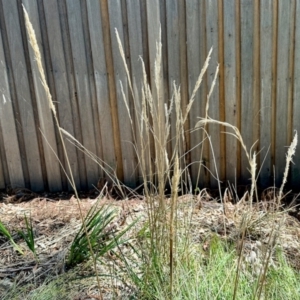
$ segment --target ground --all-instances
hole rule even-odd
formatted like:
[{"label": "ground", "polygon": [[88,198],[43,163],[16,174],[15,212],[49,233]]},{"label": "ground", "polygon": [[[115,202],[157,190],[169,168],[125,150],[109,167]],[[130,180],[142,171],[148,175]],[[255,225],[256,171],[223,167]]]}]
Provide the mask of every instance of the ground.
[{"label": "ground", "polygon": [[[77,201],[73,195],[64,193],[37,195],[26,190],[20,190],[10,196],[4,192],[0,201],[0,220],[13,235],[15,242],[21,246],[25,253],[23,256],[18,254],[4,237],[0,235],[0,297],[15,287],[25,286],[23,296],[33,291],[47,282],[63,274],[73,276],[75,270],[66,270],[64,264],[68,248],[81,225],[80,216]],[[179,218],[191,217],[191,233],[195,243],[202,243],[204,252],[209,248],[208,235],[216,234],[234,242],[239,246],[241,217],[243,212],[248,205],[246,198],[234,205],[229,197],[224,197],[226,204],[224,208],[221,203],[212,200],[208,192],[205,191],[196,197],[188,195],[179,197]],[[278,242],[282,247],[293,267],[300,271],[300,222],[286,211],[272,213],[272,202],[266,198],[261,202],[253,205],[253,222],[250,226],[244,246],[245,250],[245,261],[251,261],[253,255],[257,256],[269,242],[269,237],[275,225],[282,221]],[[146,209],[147,205],[145,199],[115,200],[108,197],[100,200],[100,205],[110,205],[117,209],[117,217],[112,225],[121,230],[137,218],[141,218],[139,224],[143,224],[147,217]],[[95,280],[88,277],[92,271],[90,263],[75,268],[77,278],[73,278],[76,284],[68,286],[72,292],[72,299],[82,300],[97,299],[96,292],[97,288]],[[34,230],[38,261],[26,246],[25,242],[16,234],[17,230],[25,229],[24,214],[31,218]],[[126,287],[109,279],[101,279],[103,284],[103,291],[107,299],[111,299],[112,292],[119,294],[125,293]],[[89,210],[97,201],[97,190],[89,193],[81,194],[81,206],[84,216]],[[99,266],[99,273],[109,272],[104,266]],[[108,266],[110,258],[106,256],[105,261]]]}]

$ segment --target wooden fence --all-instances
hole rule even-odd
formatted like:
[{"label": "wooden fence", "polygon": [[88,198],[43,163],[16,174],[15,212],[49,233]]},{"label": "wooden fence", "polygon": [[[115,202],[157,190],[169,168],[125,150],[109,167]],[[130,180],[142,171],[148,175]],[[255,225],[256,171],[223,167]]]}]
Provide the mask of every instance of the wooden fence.
[{"label": "wooden fence", "polygon": [[[26,8],[36,33],[48,82],[58,113],[61,126],[79,140],[87,148],[116,170],[118,175],[126,184],[135,185],[138,180],[137,159],[131,143],[133,134],[121,93],[119,81],[123,82],[126,96],[130,97],[123,64],[120,56],[115,34],[117,28],[122,42],[135,86],[140,89],[142,71],[139,56],[143,57],[151,84],[154,77],[154,62],[160,23],[162,28],[164,93],[167,100],[171,97],[173,80],[181,86],[182,107],[186,105],[209,50],[213,46],[211,61],[190,116],[189,127],[193,129],[199,117],[204,116],[206,96],[211,85],[217,64],[221,66],[216,86],[210,101],[209,116],[228,122],[239,127],[248,148],[258,139],[255,150],[259,149],[260,183],[265,187],[275,182],[279,185],[284,170],[286,147],[291,142],[294,130],[300,130],[300,0],[80,0],[0,0],[0,187],[26,187],[36,191],[48,190],[55,191],[68,188],[68,182],[51,147],[64,164],[62,145],[59,140],[53,119],[45,99],[45,92],[40,82],[39,75],[25,27],[22,2]],[[221,133],[219,126],[209,126],[219,174],[222,181],[249,183],[248,163],[239,144],[232,136]],[[100,168],[71,144],[67,144],[69,155],[77,186],[82,189],[90,188],[103,175]],[[189,162],[199,161],[200,147],[193,148],[201,141],[202,134],[193,131],[188,137]],[[296,187],[300,177],[300,150],[298,150],[290,174],[290,180]],[[212,164],[212,151],[206,146],[203,156],[203,163],[209,168]],[[208,185],[217,183],[208,172],[203,172],[202,184]],[[196,176],[198,165],[194,163],[191,168],[192,179]]]}]

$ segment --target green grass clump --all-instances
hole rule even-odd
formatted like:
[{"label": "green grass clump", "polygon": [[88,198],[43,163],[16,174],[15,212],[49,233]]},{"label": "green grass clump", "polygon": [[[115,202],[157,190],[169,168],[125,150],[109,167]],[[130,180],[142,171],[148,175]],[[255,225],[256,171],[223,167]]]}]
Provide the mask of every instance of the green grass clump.
[{"label": "green grass clump", "polygon": [[[170,297],[169,282],[169,270],[168,266],[165,262],[157,260],[154,265],[153,261],[149,264],[149,260],[153,260],[153,256],[143,260],[144,266],[142,269],[144,273],[139,275],[140,281],[134,281],[139,285],[139,289],[132,299],[155,299],[159,300],[170,299],[178,300],[201,299],[209,300],[214,299],[234,299],[234,291],[237,262],[238,262],[238,253],[233,243],[230,247],[228,243],[215,235],[204,243],[209,247],[204,249],[204,244],[198,244],[189,242],[189,248],[186,250],[186,241],[183,240],[178,243],[177,254],[175,261],[176,268],[174,274],[174,278],[172,294],[172,298]],[[259,299],[265,299],[275,300],[284,299],[289,300],[297,299],[300,290],[299,285],[300,273],[294,270],[286,261],[282,252],[279,250],[275,257],[277,264],[274,266],[269,266],[264,284],[263,291]],[[245,300],[252,299],[258,299],[254,297],[258,276],[254,274],[249,278],[249,272],[241,271],[239,277],[239,284],[237,288],[236,295],[237,299]],[[148,260],[148,268],[146,266]]]},{"label": "green grass clump", "polygon": [[19,230],[18,233],[25,241],[29,249],[31,250],[37,260],[37,256],[35,247],[35,243],[34,232],[32,224],[32,220],[28,221],[27,217],[24,213],[24,217],[26,226],[26,231]]},{"label": "green grass clump", "polygon": [[21,299],[28,300],[71,300],[75,298],[80,292],[81,284],[76,278],[75,269],[74,272],[65,273],[55,277],[49,276],[41,285],[37,287],[32,284],[27,284],[22,286],[18,286],[14,285],[11,289],[4,294],[0,295],[2,300],[17,300]]},{"label": "green grass clump", "polygon": [[289,265],[283,252],[279,249],[277,249],[276,254],[277,262],[276,267],[269,268],[267,279],[267,284],[264,289],[265,299],[300,299],[300,272],[296,271]]},{"label": "green grass clump", "polygon": [[[123,230],[116,234],[114,228],[109,228],[110,225],[116,217],[116,211],[109,206],[105,206],[103,205],[98,208],[98,203],[96,203],[89,211],[84,221],[93,251],[97,259],[124,243],[128,241],[128,239],[122,239],[125,233],[136,223],[134,222]],[[91,256],[88,240],[84,228],[83,224],[75,237],[71,245],[66,264],[67,269],[68,269],[77,265],[84,261],[88,260]]]},{"label": "green grass clump", "polygon": [[7,229],[0,220],[0,234],[7,238],[10,242],[15,250],[22,255],[24,255],[24,253],[20,247],[15,243],[13,238],[12,237],[10,233]]}]

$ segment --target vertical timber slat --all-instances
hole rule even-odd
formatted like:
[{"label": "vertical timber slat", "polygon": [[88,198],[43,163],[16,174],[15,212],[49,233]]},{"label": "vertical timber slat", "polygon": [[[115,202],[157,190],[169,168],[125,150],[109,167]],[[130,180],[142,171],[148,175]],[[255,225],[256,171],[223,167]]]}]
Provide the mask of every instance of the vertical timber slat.
[{"label": "vertical timber slat", "polygon": [[[67,73],[65,58],[63,47],[61,29],[59,17],[59,11],[57,3],[45,0],[43,1],[45,12],[45,18],[49,43],[51,60],[51,69],[53,74],[54,80],[59,122],[61,127],[75,137],[75,133],[73,125],[73,119],[71,107],[71,98],[68,84]],[[67,152],[75,182],[76,187],[80,189],[80,181],[78,159],[75,146],[66,141],[66,146]],[[66,173],[69,173],[68,169]]]},{"label": "vertical timber slat", "polygon": [[[40,127],[43,137],[42,141],[46,167],[48,186],[50,191],[60,191],[62,188],[62,183],[59,163],[56,156],[58,154],[52,112],[47,98],[45,89],[40,80],[40,73],[38,69],[32,47],[29,45],[30,64],[31,64],[34,85],[34,89],[36,100]],[[39,22],[39,16],[36,2],[32,1],[24,0],[24,5],[28,13],[30,21],[35,31],[37,42],[41,55],[44,72],[46,72],[43,56],[41,37]]]},{"label": "vertical timber slat", "polygon": [[[166,69],[164,63],[165,47],[162,47],[161,51],[162,59],[163,60],[159,66],[160,69],[157,80],[159,85],[157,88],[155,81],[155,61],[157,52],[157,48],[159,45],[159,36],[161,33],[161,39],[163,39],[164,34],[163,28],[160,28],[162,20],[160,21],[161,10],[163,10],[160,5],[164,3],[157,0],[147,0],[146,4],[147,6],[147,17],[148,39],[149,60],[150,78],[150,84],[152,93],[153,101],[153,105],[157,118],[157,122],[153,122],[153,135],[162,146],[164,142],[164,137],[161,133],[161,129],[159,128],[164,128],[165,124],[165,115],[164,106],[168,99],[167,100],[168,95],[166,85]],[[154,143],[152,143],[153,147],[152,150],[154,154],[154,159],[160,159],[157,157],[155,157],[160,149],[154,149]],[[163,44],[163,41],[160,42]],[[166,149],[167,151],[170,149]]]},{"label": "vertical timber slat", "polygon": [[110,26],[108,8],[108,0],[104,1],[101,1],[100,4],[102,23],[103,38],[104,44],[105,56],[107,72],[108,86],[110,105],[112,121],[113,137],[116,159],[117,168],[116,169],[116,174],[119,180],[124,180],[124,173],[122,159],[122,153],[120,137],[120,133],[118,115],[116,88],[115,81],[113,61],[112,52],[111,50],[112,48],[110,30]]},{"label": "vertical timber slat", "polygon": [[44,189],[44,185],[41,166],[41,162],[38,144],[36,128],[34,120],[33,105],[32,106],[31,96],[26,66],[24,50],[22,42],[22,37],[20,28],[20,24],[16,0],[12,1],[2,1],[4,16],[5,14],[5,22],[12,65],[12,71],[15,89],[16,99],[13,100],[18,102],[21,124],[17,124],[21,127],[22,134],[24,138],[25,149],[22,149],[26,154],[29,177],[30,189],[37,191],[41,191]]},{"label": "vertical timber slat", "polygon": [[[198,132],[203,142],[200,147],[201,149],[201,154],[199,158],[203,166],[201,168],[201,172],[204,176],[203,181],[200,181],[202,187],[209,186],[210,182],[210,174],[209,170],[210,156],[209,142],[207,139],[206,133],[200,131]],[[207,48],[207,42],[206,21],[206,5],[205,1],[200,1],[200,36],[198,37],[200,40],[200,68],[202,69],[208,53]],[[202,117],[206,117],[206,107],[208,91],[207,86],[207,70],[203,77],[202,82],[199,89],[200,99],[200,109],[196,118]],[[210,127],[208,126],[205,128],[207,129]]]},{"label": "vertical timber slat", "polygon": [[[19,187],[24,187],[25,185],[20,152],[13,109],[11,96],[8,82],[7,67],[5,59],[1,32],[0,33],[0,99],[0,124],[2,132],[3,141],[0,141],[4,146],[6,157],[10,182],[9,183],[12,188]],[[0,169],[0,188],[4,188],[4,180],[1,168]]]},{"label": "vertical timber slat", "polygon": [[292,164],[291,169],[292,177],[291,175],[292,185],[295,188],[299,188],[300,176],[300,149],[299,145],[300,125],[300,100],[299,102],[300,96],[300,0],[296,0],[296,13],[295,11],[296,18],[295,23],[296,21],[295,31],[296,29],[295,36],[295,40],[294,73],[294,88],[293,101],[294,99],[293,106],[293,130],[297,130],[298,136],[298,143],[295,156],[293,160],[295,164]]},{"label": "vertical timber slat", "polygon": [[[237,117],[238,111],[236,95],[237,93],[237,85],[236,62],[236,42],[237,36],[235,25],[236,16],[235,13],[235,0],[225,0],[223,5],[224,11],[224,62],[225,90],[225,121],[237,127]],[[237,161],[237,156],[238,150],[236,138],[227,134],[226,137],[226,179],[232,183],[236,180]],[[224,129],[228,132],[228,127]]]},{"label": "vertical timber slat", "polygon": [[[206,24],[207,54],[212,46],[213,50],[209,66],[207,71],[208,85],[208,91],[210,90],[215,74],[218,63],[219,57],[219,53],[218,49],[219,43],[218,8],[218,3],[215,1],[206,0]],[[221,169],[220,162],[221,164],[220,137],[220,126],[214,124],[210,124],[208,128],[209,134],[211,136],[211,140],[213,149],[210,149],[210,155],[209,168],[212,173],[210,177],[210,183],[212,188],[217,188],[217,180],[214,179],[221,176]],[[219,89],[219,84],[218,75],[213,92],[209,100],[209,109],[208,114],[212,119],[220,120]],[[215,153],[212,156],[212,150]]]},{"label": "vertical timber slat", "polygon": [[[97,158],[103,158],[103,149],[101,141],[100,121],[99,119],[98,108],[96,80],[95,76],[93,63],[94,59],[92,52],[91,37],[91,33],[89,23],[89,15],[87,7],[87,1],[80,1],[81,7],[81,11],[82,25],[84,40],[85,53],[86,55],[85,57],[87,68],[88,81],[89,85],[90,100],[92,111],[92,116],[94,132],[94,138],[95,142],[96,150],[95,154]],[[104,171],[101,165],[101,161],[97,163],[97,173],[98,178],[104,176]]]},{"label": "vertical timber slat", "polygon": [[[219,111],[220,121],[225,122],[225,78],[224,49],[224,32],[223,28],[224,24],[223,4],[223,0],[218,0],[218,18],[219,22],[218,27],[218,49],[220,69],[219,70]],[[226,136],[224,133],[225,129],[224,126],[220,126],[220,132],[221,130],[220,139],[220,179],[225,182],[226,168]]]},{"label": "vertical timber slat", "polygon": [[254,148],[251,150],[256,152],[257,156],[257,161],[259,165],[260,161],[260,152],[259,154],[260,146],[260,106],[261,108],[260,101],[260,19],[259,10],[260,0],[255,0],[253,6],[254,4],[253,31],[254,38],[253,41],[253,99],[252,104],[253,116],[253,134],[252,139],[255,144]]},{"label": "vertical timber slat", "polygon": [[150,83],[153,91],[155,86],[154,77],[155,72],[154,68],[154,64],[156,56],[156,44],[159,40],[160,20],[159,0],[147,0],[147,13],[148,35],[148,44],[149,54],[150,76]]},{"label": "vertical timber slat", "polygon": [[[180,59],[179,36],[179,21],[178,0],[166,0],[166,19],[167,41],[167,54],[168,76],[168,82],[169,92],[170,98],[173,97],[174,91],[174,82],[177,89],[180,85]],[[175,103],[174,103],[170,118],[170,124],[171,126],[170,135],[172,147],[172,151],[174,150],[176,139],[176,124],[178,116],[176,114]],[[169,102],[168,106],[171,104]]]},{"label": "vertical timber slat", "polygon": [[272,130],[272,79],[272,56],[274,55],[272,50],[273,22],[272,23],[273,0],[260,1],[260,42],[260,72],[261,76],[260,85],[261,111],[260,109],[260,147],[261,151],[260,156],[260,163],[265,162],[263,163],[260,175],[260,184],[266,189],[271,183],[271,177],[273,172],[272,167],[271,156]]},{"label": "vertical timber slat", "polygon": [[102,30],[102,23],[100,7],[100,3],[97,1],[88,1],[87,4],[89,25],[91,40],[91,45],[93,60],[93,64],[96,87],[96,92],[98,107],[98,112],[100,121],[101,141],[96,142],[101,143],[103,154],[102,160],[106,163],[103,166],[107,171],[111,173],[111,168],[114,168],[116,164],[115,156],[112,121],[109,97],[107,77],[107,71],[105,57],[104,42]]},{"label": "vertical timber slat", "polygon": [[[241,133],[248,152],[249,152],[253,142],[253,130],[254,116],[252,107],[254,102],[253,95],[253,85],[254,71],[253,67],[254,49],[253,47],[254,31],[254,1],[250,0],[241,0],[241,117]],[[244,150],[242,148],[241,155],[241,173],[242,181],[246,184],[250,183],[249,179],[251,178],[249,171],[250,167],[249,162]]]},{"label": "vertical timber slat", "polygon": [[0,189],[4,189],[5,187],[5,181],[4,177],[2,163],[3,165],[2,160],[1,158],[0,160]]},{"label": "vertical timber slat", "polygon": [[[237,127],[237,101],[236,97],[237,87],[236,60],[236,49],[235,45],[236,41],[235,22],[235,0],[225,0],[223,5],[224,11],[224,66],[225,88],[225,117],[227,122]],[[227,134],[226,137],[226,181],[234,182],[236,178],[237,160],[237,142],[235,138]],[[226,127],[226,132],[228,129]]]},{"label": "vertical timber slat", "polygon": [[[200,73],[202,68],[200,55],[200,27],[199,16],[201,12],[200,7],[199,1],[195,0],[190,0],[186,2],[187,46],[188,81],[189,99],[191,96],[193,91],[198,77]],[[191,132],[190,138],[191,140],[191,160],[192,164],[191,171],[192,181],[194,185],[199,184],[198,180],[202,183],[204,182],[204,172],[199,173],[201,177],[198,179],[198,175],[200,166],[199,160],[201,155],[201,150],[202,132],[199,130]],[[199,90],[196,94],[194,103],[190,113],[190,127],[191,129],[195,128],[196,123],[203,112],[203,105],[202,105],[205,100],[201,98],[201,94]]]},{"label": "vertical timber slat", "polygon": [[[127,0],[128,27],[129,35],[129,42],[131,69],[131,81],[133,86],[133,90],[135,101],[134,105],[135,113],[135,137],[137,144],[137,149],[138,153],[141,153],[141,147],[149,147],[145,145],[141,145],[142,141],[141,136],[145,134],[140,130],[142,130],[140,122],[141,118],[142,108],[141,110],[142,94],[143,78],[142,63],[139,58],[142,58],[145,64],[145,62],[143,55],[142,24],[141,15],[141,10],[140,3],[134,0]],[[139,183],[143,182],[142,181],[142,174],[143,173],[139,172]],[[145,170],[147,175],[149,174],[149,166],[147,165]],[[151,149],[147,148],[149,151]]]},{"label": "vertical timber slat", "polygon": [[[73,62],[75,74],[75,78],[77,93],[78,104],[80,117],[80,121],[83,139],[83,145],[92,153],[96,154],[95,134],[94,129],[94,123],[90,121],[93,120],[90,92],[89,76],[86,61],[86,54],[84,44],[84,37],[82,25],[81,10],[80,0],[67,0],[67,11],[71,41],[72,48]],[[86,156],[85,155],[86,172],[88,188],[90,188],[98,182],[98,169],[97,165],[93,160]]]},{"label": "vertical timber slat", "polygon": [[277,58],[277,69],[276,96],[276,133],[275,156],[276,161],[275,166],[275,181],[278,186],[282,183],[280,180],[284,171],[285,165],[285,159],[286,147],[290,141],[288,141],[288,129],[287,125],[288,111],[288,96],[289,74],[289,54],[291,45],[290,44],[290,35],[289,26],[292,17],[290,9],[291,7],[291,0],[278,0],[278,32],[277,49],[278,53]]},{"label": "vertical timber slat", "polygon": [[[70,106],[73,121],[74,135],[77,140],[83,145],[82,128],[81,130],[80,113],[77,98],[78,98],[75,79],[75,73],[73,60],[72,49],[69,26],[68,22],[67,5],[65,0],[61,1],[57,1],[58,10],[59,14],[59,20],[61,29],[62,41],[64,53],[64,57],[68,87],[69,91],[71,108]],[[87,178],[86,173],[85,154],[77,148],[76,150],[77,156],[77,160],[79,172],[79,177],[77,180],[78,184],[80,184],[80,189],[87,189]]]},{"label": "vertical timber slat", "polygon": [[124,183],[130,186],[135,186],[137,178],[136,177],[136,165],[137,165],[135,152],[132,143],[132,127],[129,118],[127,109],[122,95],[121,84],[122,83],[124,93],[127,102],[129,100],[128,95],[128,82],[124,64],[119,49],[115,32],[115,28],[117,29],[122,45],[124,51],[125,53],[125,46],[123,28],[121,6],[120,1],[115,1],[113,2],[109,1],[108,6],[110,18],[110,30],[112,47],[113,61],[115,72],[115,81],[117,94],[118,114],[120,134],[122,154],[122,158],[124,175]]},{"label": "vertical timber slat", "polygon": [[[180,81],[181,103],[181,110],[183,115],[185,116],[188,105],[189,98],[188,87],[188,77],[187,54],[187,42],[186,19],[186,0],[178,0],[179,20],[179,35],[180,57]],[[180,150],[181,162],[181,166],[188,166],[188,168],[185,168],[182,176],[181,189],[184,194],[185,191],[191,191],[192,188],[190,174],[191,176],[191,170],[190,166],[191,160],[189,149],[190,149],[190,133],[189,129],[190,117],[189,114],[186,121],[183,125],[184,134],[183,135],[183,142],[179,149]]]}]

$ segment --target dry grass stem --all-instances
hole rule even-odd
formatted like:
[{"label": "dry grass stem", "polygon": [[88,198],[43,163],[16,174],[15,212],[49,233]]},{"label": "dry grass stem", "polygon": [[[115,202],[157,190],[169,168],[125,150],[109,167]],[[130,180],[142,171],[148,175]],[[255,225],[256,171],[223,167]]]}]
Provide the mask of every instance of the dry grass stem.
[{"label": "dry grass stem", "polygon": [[178,155],[176,155],[175,160],[174,170],[174,174],[172,180],[172,185],[171,206],[170,227],[170,239],[169,243],[170,243],[169,249],[170,253],[170,285],[170,296],[172,300],[173,291],[172,291],[174,275],[174,264],[175,252],[176,246],[174,242],[177,232],[175,216],[177,210],[178,192],[178,188],[180,180],[180,175],[179,162]]},{"label": "dry grass stem", "polygon": [[218,77],[219,71],[219,65],[218,63],[215,73],[214,78],[212,82],[211,87],[207,96],[206,107],[205,109],[206,113],[206,118],[208,117],[209,105],[209,101],[212,94]]},{"label": "dry grass stem", "polygon": [[[209,104],[210,98],[214,89],[219,71],[219,65],[217,65],[217,66],[214,78],[212,82],[210,90],[208,95],[207,96],[205,111],[205,118],[203,119],[207,119],[209,118],[208,114],[209,108]],[[204,147],[205,144],[203,142],[201,149],[200,157],[199,160],[202,165],[202,159],[203,155]],[[201,164],[198,171],[196,186],[198,186],[198,183],[200,179],[201,171]],[[207,128],[206,123],[205,126],[203,128],[202,140],[204,141]],[[203,163],[203,167],[205,167],[204,165]],[[211,49],[212,51],[212,48]]]},{"label": "dry grass stem", "polygon": [[129,72],[124,52],[122,45],[117,29],[115,27],[115,32],[119,49],[121,55],[122,61],[123,59],[123,64],[125,68],[126,73],[128,80],[129,85],[133,98],[135,94],[135,92],[134,94],[133,89]]},{"label": "dry grass stem", "polygon": [[292,142],[290,146],[289,147],[286,158],[286,162],[284,174],[282,183],[279,191],[278,202],[280,202],[282,198],[283,194],[283,190],[285,185],[286,184],[289,170],[290,164],[295,153],[298,140],[297,131],[295,131],[295,134]]},{"label": "dry grass stem", "polygon": [[213,119],[209,117],[207,118],[201,118],[201,120],[196,123],[195,128],[198,128],[205,127],[206,124],[217,124],[226,127],[230,128],[234,131],[234,135],[233,133],[225,132],[228,134],[232,135],[240,142],[242,147],[244,150],[248,160],[249,162],[251,159],[246,146],[244,142],[240,132],[238,128],[235,126],[227,122],[224,122]]},{"label": "dry grass stem", "polygon": [[202,68],[199,76],[197,80],[191,96],[189,102],[188,107],[187,105],[186,113],[184,118],[184,122],[185,122],[192,106],[197,92],[198,91],[203,79],[203,77],[208,67],[211,56],[213,49],[214,48],[211,48],[206,59],[204,64]]},{"label": "dry grass stem", "polygon": [[54,115],[56,115],[56,109],[53,103],[51,94],[47,83],[45,74],[44,69],[42,63],[41,55],[39,49],[36,37],[35,32],[31,23],[27,12],[24,6],[23,4],[23,6],[24,16],[29,40],[31,44],[32,48],[40,74],[41,78],[41,82],[45,90],[48,101],[49,106],[51,110],[52,110]]},{"label": "dry grass stem", "polygon": [[250,164],[251,182],[250,199],[250,210],[252,210],[253,196],[255,191],[256,183],[256,165],[257,167],[256,160],[256,152],[254,152],[252,158],[251,156]]},{"label": "dry grass stem", "polygon": [[[144,190],[147,200],[151,240],[155,253],[162,257],[169,257],[170,275],[170,294],[172,295],[174,268],[174,260],[176,247],[175,242],[177,235],[177,201],[179,189],[179,184],[185,173],[188,173],[185,163],[185,157],[188,152],[185,152],[185,132],[184,127],[198,91],[208,67],[209,61],[211,57],[212,50],[211,48],[196,83],[183,117],[181,106],[181,90],[173,81],[173,94],[171,98],[167,100],[163,98],[162,55],[161,30],[159,33],[159,39],[156,43],[156,56],[154,66],[154,86],[149,87],[145,66],[142,58],[140,58],[142,64],[143,80],[141,99],[141,109],[139,110],[135,107],[134,114],[140,114],[135,117],[139,122],[140,147],[136,147],[137,154],[140,165],[144,183]],[[121,40],[116,29],[116,37],[121,56],[123,61],[128,82],[136,107],[136,101],[132,86],[131,80]],[[165,190],[167,182],[170,184],[171,192],[171,209],[170,214],[167,214],[168,209],[165,203]],[[123,91],[123,87],[121,82],[122,97],[130,119],[133,132],[135,131],[132,120],[133,118]],[[173,112],[176,119],[175,125],[175,133],[172,133],[172,140],[169,140],[171,127],[171,119],[173,119]],[[208,97],[210,97],[216,82],[218,73],[218,66],[216,72]],[[169,156],[167,151],[169,143],[172,143],[172,154]],[[167,251],[166,243],[162,242],[169,236],[169,250]],[[150,144],[153,140],[153,148],[151,149]],[[155,180],[149,182],[148,177]],[[152,186],[157,186],[157,190],[153,189]],[[146,173],[150,169],[150,176]],[[169,232],[165,231],[169,227]]]},{"label": "dry grass stem", "polygon": [[28,33],[29,41],[32,47],[41,79],[42,84],[45,90],[49,106],[53,113],[56,124],[58,129],[59,129],[59,133],[62,144],[70,175],[70,183],[74,190],[76,197],[78,206],[80,213],[82,224],[84,228],[84,231],[86,235],[89,246],[90,253],[93,261],[95,273],[99,289],[99,293],[100,299],[103,299],[101,288],[100,280],[97,271],[97,264],[96,259],[90,240],[88,232],[86,226],[83,213],[81,207],[79,198],[76,187],[75,182],[72,171],[64,141],[60,128],[59,122],[57,116],[55,107],[53,103],[52,98],[46,79],[45,74],[42,63],[41,56],[36,37],[33,27],[31,23],[27,12],[24,5],[23,6],[24,15],[26,27]]}]

